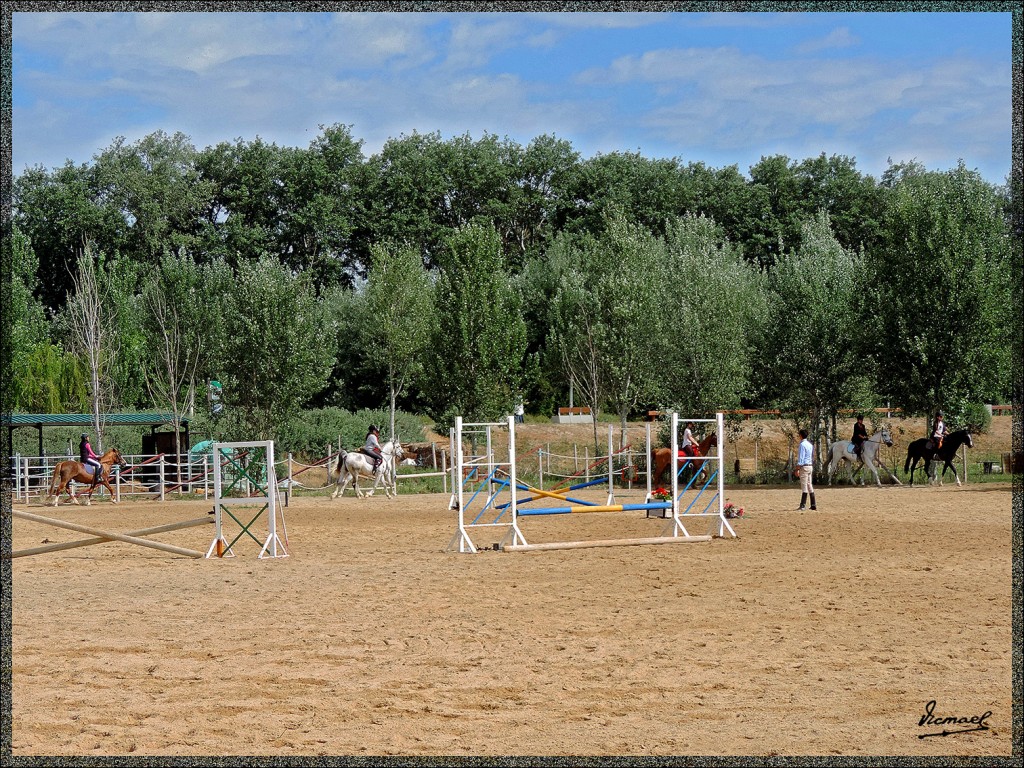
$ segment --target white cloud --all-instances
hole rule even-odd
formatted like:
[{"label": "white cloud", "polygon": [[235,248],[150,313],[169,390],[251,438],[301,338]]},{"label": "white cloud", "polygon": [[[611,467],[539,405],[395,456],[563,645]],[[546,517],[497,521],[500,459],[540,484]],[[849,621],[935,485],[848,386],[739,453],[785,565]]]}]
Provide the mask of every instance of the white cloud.
[{"label": "white cloud", "polygon": [[795,51],[800,54],[806,54],[815,53],[824,50],[849,48],[859,44],[860,40],[857,36],[853,35],[847,27],[839,27],[823,37],[807,41],[796,46]]},{"label": "white cloud", "polygon": [[[15,158],[52,165],[69,155],[82,163],[119,133],[132,140],[156,129],[186,132],[201,147],[242,136],[303,147],[316,136],[318,124],[347,123],[370,155],[399,134],[439,132],[446,136],[488,132],[526,142],[544,133],[567,138],[583,154],[617,150],[692,156],[758,156],[781,147],[805,157],[825,153],[888,156],[915,145],[948,153],[1008,159],[1011,73],[962,54],[938,50],[933,60],[833,55],[859,42],[847,26],[839,26],[802,44],[799,56],[773,58],[742,35],[725,37],[729,45],[644,48],[643,27],[670,22],[674,27],[729,26],[778,30],[803,25],[814,14],[453,14],[412,13],[354,14],[27,14],[15,14]],[[615,57],[559,82],[532,68],[497,70],[493,61],[511,62],[519,52],[546,57],[569,40],[562,62],[601,60],[603,49],[586,48],[589,30],[623,29]],[[798,50],[783,40],[773,50]]]}]

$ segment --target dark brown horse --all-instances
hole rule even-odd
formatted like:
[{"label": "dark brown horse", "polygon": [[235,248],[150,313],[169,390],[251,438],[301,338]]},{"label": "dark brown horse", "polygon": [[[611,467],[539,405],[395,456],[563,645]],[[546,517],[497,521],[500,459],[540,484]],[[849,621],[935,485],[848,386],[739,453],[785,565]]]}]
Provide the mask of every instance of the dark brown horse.
[{"label": "dark brown horse", "polygon": [[[58,506],[61,493],[67,492],[73,502],[78,505],[78,498],[69,485],[74,482],[93,486],[93,476],[86,465],[76,460],[64,460],[55,466],[53,476],[46,496],[53,499],[52,506]],[[99,459],[101,466],[101,474],[98,482],[105,486],[111,495],[111,501],[116,503],[114,491],[109,483],[111,466],[117,464],[122,468],[126,468],[127,464],[117,449],[111,448],[104,453]],[[84,493],[88,496],[87,505],[91,497],[94,487]]]},{"label": "dark brown horse", "polygon": [[[671,448],[656,448],[652,452],[652,465],[654,469],[652,477],[652,484],[658,484],[662,476],[672,464]],[[697,444],[695,456],[706,456],[711,447],[718,447],[716,432],[712,432]],[[681,463],[688,458],[681,449],[678,455]],[[704,464],[707,462],[694,462],[694,464]],[[702,465],[697,471],[704,470]]]}]

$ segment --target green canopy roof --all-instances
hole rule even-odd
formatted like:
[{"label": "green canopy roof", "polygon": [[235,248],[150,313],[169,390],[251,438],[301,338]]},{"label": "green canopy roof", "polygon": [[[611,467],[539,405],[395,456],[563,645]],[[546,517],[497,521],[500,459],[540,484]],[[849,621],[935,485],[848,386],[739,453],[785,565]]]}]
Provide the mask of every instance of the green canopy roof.
[{"label": "green canopy roof", "polygon": [[[4,414],[0,422],[4,426],[13,427],[91,427],[93,423],[93,414],[44,414],[15,413]],[[174,425],[174,414],[153,412],[154,413],[113,413],[101,415],[103,426],[149,426]],[[180,422],[186,425],[190,419],[183,416]]]}]

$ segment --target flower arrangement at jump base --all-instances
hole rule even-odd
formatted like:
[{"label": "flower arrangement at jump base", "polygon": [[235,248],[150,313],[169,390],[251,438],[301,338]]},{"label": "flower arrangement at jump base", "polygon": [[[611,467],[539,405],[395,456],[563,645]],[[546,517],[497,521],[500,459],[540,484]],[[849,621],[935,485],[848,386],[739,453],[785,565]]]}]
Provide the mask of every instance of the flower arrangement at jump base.
[{"label": "flower arrangement at jump base", "polygon": [[662,501],[667,501],[671,500],[671,492],[662,487],[657,487],[652,493],[652,498]]},{"label": "flower arrangement at jump base", "polygon": [[744,509],[741,507],[737,507],[731,502],[727,502],[724,507],[723,511],[726,518],[732,519],[742,517],[744,513]]}]

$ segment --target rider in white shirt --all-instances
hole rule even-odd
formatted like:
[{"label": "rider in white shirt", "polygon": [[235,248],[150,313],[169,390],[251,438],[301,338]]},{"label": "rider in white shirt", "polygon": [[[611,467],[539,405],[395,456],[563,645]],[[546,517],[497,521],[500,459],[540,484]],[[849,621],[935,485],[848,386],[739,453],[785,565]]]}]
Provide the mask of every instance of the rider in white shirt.
[{"label": "rider in white shirt", "polygon": [[936,413],[932,437],[934,445],[934,450],[938,451],[942,446],[943,437],[945,436],[946,432],[942,411],[941,410]]},{"label": "rider in white shirt", "polygon": [[379,431],[377,427],[371,424],[368,429],[368,431],[362,451],[365,454],[374,460],[373,471],[376,472],[380,466],[383,460],[382,450],[378,439]]},{"label": "rider in white shirt", "polygon": [[698,443],[694,438],[691,429],[694,423],[690,422],[686,422],[681,445],[682,452],[689,456],[693,456],[696,455]]}]

